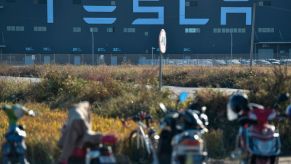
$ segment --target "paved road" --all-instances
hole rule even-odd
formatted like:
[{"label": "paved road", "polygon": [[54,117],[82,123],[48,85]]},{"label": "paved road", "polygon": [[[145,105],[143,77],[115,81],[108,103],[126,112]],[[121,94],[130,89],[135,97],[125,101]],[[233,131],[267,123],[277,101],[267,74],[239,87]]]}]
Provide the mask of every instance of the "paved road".
[{"label": "paved road", "polygon": [[201,88],[203,87],[198,88],[184,87],[168,86],[163,86],[163,89],[168,89],[173,92],[174,92],[175,95],[179,95],[181,92],[185,92],[190,93],[190,96],[197,92],[198,91],[208,89],[206,90],[211,90],[215,92],[224,92],[225,94],[230,95],[233,93],[238,92],[242,92],[246,93],[249,91],[240,89],[220,88]]},{"label": "paved road", "polygon": [[19,82],[28,82],[37,83],[41,81],[41,79],[39,78],[22,77],[5,76],[0,76],[0,80],[5,80]]},{"label": "paved road", "polygon": [[282,157],[280,158],[279,159],[279,164],[291,164],[291,157]]}]

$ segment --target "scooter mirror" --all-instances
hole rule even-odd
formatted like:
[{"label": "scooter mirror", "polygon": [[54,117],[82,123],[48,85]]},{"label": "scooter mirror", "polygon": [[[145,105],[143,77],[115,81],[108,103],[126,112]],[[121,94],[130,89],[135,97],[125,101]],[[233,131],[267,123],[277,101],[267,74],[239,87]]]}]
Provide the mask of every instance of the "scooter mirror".
[{"label": "scooter mirror", "polygon": [[188,93],[186,92],[182,92],[181,94],[180,92],[179,98],[179,102],[182,103],[186,101],[188,96]]},{"label": "scooter mirror", "polygon": [[286,114],[290,119],[291,117],[291,105],[289,105],[286,109]]},{"label": "scooter mirror", "polygon": [[29,110],[28,113],[29,116],[35,117],[36,114],[33,110]]},{"label": "scooter mirror", "polygon": [[159,103],[160,108],[165,114],[167,112],[167,108],[166,107],[163,103]]},{"label": "scooter mirror", "polygon": [[284,94],[280,94],[278,97],[278,102],[284,102],[288,100],[290,96],[289,93],[282,93]]},{"label": "scooter mirror", "polygon": [[206,112],[207,108],[206,106],[202,106],[201,109],[201,110],[203,113]]}]

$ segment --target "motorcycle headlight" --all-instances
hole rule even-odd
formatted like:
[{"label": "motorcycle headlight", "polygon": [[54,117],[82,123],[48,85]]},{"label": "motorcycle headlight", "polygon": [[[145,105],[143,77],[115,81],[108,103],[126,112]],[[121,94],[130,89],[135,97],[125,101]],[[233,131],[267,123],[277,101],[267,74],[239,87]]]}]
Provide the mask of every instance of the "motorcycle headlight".
[{"label": "motorcycle headlight", "polygon": [[159,140],[160,138],[160,136],[159,135],[155,135],[154,138],[155,140]]}]

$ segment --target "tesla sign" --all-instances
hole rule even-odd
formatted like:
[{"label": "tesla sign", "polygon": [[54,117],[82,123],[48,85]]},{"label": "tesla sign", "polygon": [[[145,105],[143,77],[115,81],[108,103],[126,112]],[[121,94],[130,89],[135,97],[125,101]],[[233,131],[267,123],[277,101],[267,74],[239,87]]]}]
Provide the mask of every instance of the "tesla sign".
[{"label": "tesla sign", "polygon": [[[132,0],[133,8],[133,13],[144,13],[157,14],[157,17],[153,18],[138,18],[132,21],[132,25],[164,25],[164,17],[165,19],[164,10],[164,6],[142,6],[139,2],[158,2],[161,0]],[[237,14],[237,13],[245,15],[245,25],[251,25],[252,13],[252,7],[221,7],[220,14],[220,25],[227,25],[227,15],[230,14]],[[210,18],[186,18],[186,0],[179,0],[179,25],[205,25],[209,22]],[[115,11],[118,6],[100,6],[84,5],[83,8],[86,12],[93,13],[111,13]],[[109,18],[99,17],[84,17],[83,20],[88,24],[93,24],[97,25],[102,24],[114,24],[117,19],[116,17]],[[54,23],[54,9],[53,4],[54,0],[47,0],[47,23]],[[222,0],[228,2],[247,2],[250,0]]]}]

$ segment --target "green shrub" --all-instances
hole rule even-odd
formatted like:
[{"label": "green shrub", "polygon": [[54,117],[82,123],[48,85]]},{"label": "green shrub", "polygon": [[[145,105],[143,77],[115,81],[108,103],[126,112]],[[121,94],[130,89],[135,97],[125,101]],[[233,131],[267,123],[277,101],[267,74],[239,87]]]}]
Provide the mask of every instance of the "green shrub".
[{"label": "green shrub", "polygon": [[26,96],[30,87],[33,85],[28,82],[26,82],[7,80],[0,80],[0,101],[18,101],[18,100],[22,101],[27,100],[29,101]]},{"label": "green shrub", "polygon": [[222,137],[223,138],[219,138],[217,142],[220,142],[224,144],[224,153],[229,152],[233,149],[235,144],[234,139],[238,131],[238,129],[239,125],[235,122],[231,122],[227,120],[226,113],[226,104],[228,99],[228,95],[218,92],[211,90],[206,89],[199,91],[194,99],[194,102],[196,102],[198,107],[205,106],[207,107],[206,114],[208,115],[209,121],[209,128],[215,131],[215,134],[217,130],[221,129],[222,130],[217,132],[218,134],[222,133],[222,135],[218,135],[218,137]]},{"label": "green shrub", "polygon": [[118,96],[114,98],[109,99],[99,106],[96,104],[95,112],[100,115],[103,115],[113,117],[125,117],[132,116],[136,114],[141,111],[147,112],[153,114],[151,115],[157,116],[158,111],[159,109],[159,105],[158,107],[159,102],[166,102],[166,103],[170,102],[170,98],[169,97],[170,93],[168,92],[164,92],[160,93],[159,91],[155,89],[151,89],[144,86],[136,86],[130,89],[129,92],[126,92],[120,96]]},{"label": "green shrub", "polygon": [[224,136],[224,132],[221,130],[212,130],[208,132],[210,133],[205,134],[205,136],[204,137],[209,157],[214,158],[225,158],[223,157],[227,156],[224,146],[223,137]]}]

